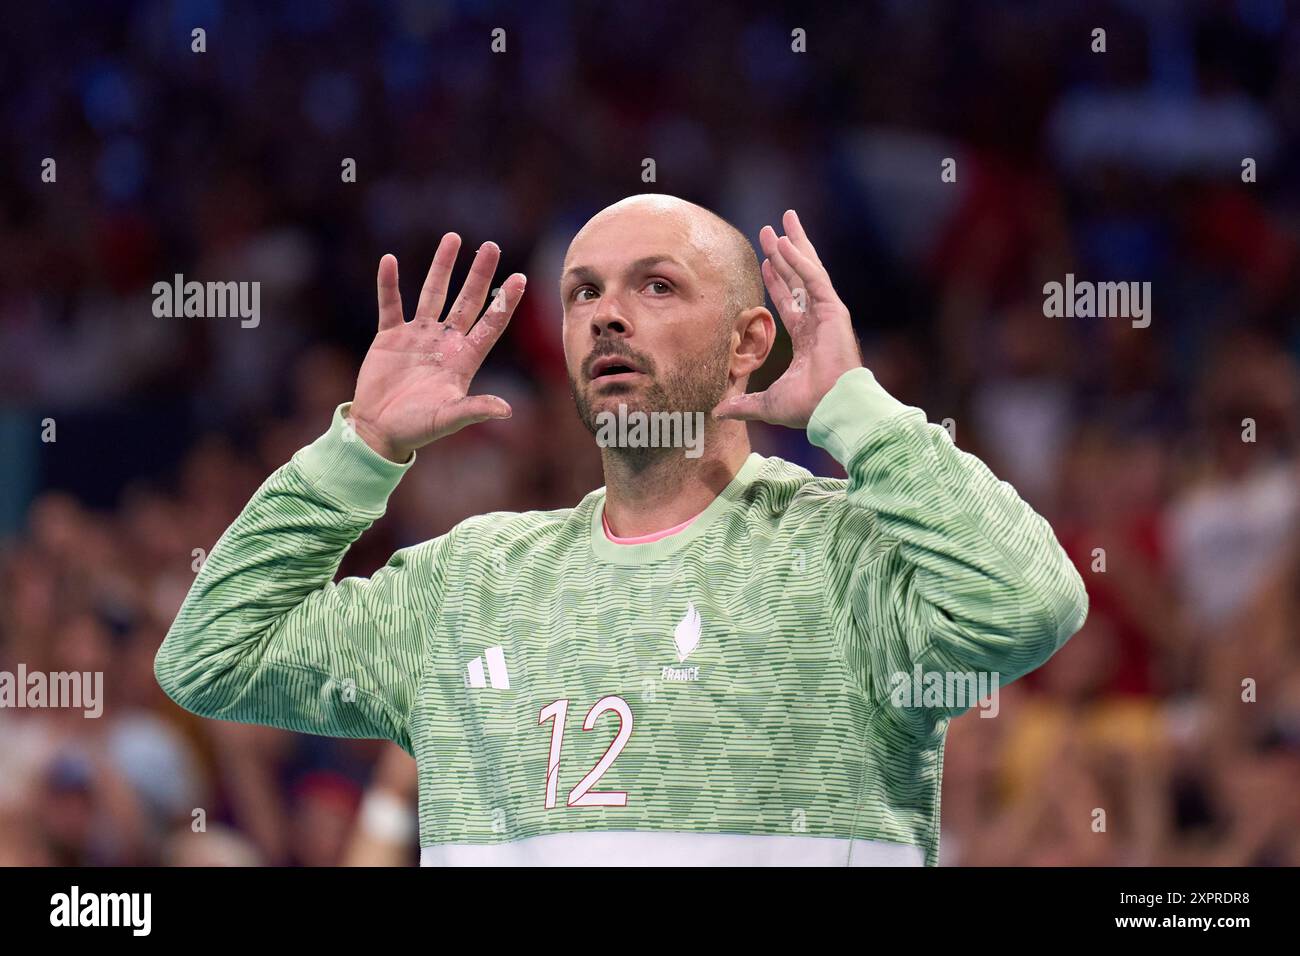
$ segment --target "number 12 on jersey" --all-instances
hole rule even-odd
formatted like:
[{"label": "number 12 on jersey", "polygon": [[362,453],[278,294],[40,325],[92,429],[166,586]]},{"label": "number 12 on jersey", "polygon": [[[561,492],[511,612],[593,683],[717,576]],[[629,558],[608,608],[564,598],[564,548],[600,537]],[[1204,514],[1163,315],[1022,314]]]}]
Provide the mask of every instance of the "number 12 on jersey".
[{"label": "number 12 on jersey", "polygon": [[[582,726],[583,731],[592,730],[598,717],[606,711],[614,711],[620,720],[618,732],[602,757],[596,764],[570,792],[567,799],[567,807],[600,806],[621,807],[627,805],[627,793],[620,791],[595,791],[591,789],[612,764],[625,745],[632,731],[633,715],[627,702],[622,697],[610,695],[599,699],[587,713]],[[544,808],[551,809],[556,806],[559,765],[564,733],[564,725],[569,703],[568,699],[558,699],[542,709],[539,714],[539,725],[553,719],[553,724],[548,759]]]}]

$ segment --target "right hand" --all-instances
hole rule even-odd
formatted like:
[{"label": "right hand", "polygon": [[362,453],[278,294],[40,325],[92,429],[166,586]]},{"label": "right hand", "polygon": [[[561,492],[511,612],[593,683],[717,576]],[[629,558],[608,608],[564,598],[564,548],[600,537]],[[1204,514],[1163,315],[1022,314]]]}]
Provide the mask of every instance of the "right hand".
[{"label": "right hand", "polygon": [[490,307],[480,316],[501,252],[493,242],[484,243],[476,253],[467,280],[444,321],[439,321],[461,240],[454,232],[443,235],[426,278],[413,319],[405,322],[398,284],[398,260],[390,254],[381,258],[377,276],[379,313],[378,332],[362,364],[349,416],[356,433],[375,451],[393,461],[406,462],[414,450],[478,421],[509,418],[512,410],[500,396],[467,394],[470,382],[508,322],[523,293],[526,279],[520,272],[508,276]]}]

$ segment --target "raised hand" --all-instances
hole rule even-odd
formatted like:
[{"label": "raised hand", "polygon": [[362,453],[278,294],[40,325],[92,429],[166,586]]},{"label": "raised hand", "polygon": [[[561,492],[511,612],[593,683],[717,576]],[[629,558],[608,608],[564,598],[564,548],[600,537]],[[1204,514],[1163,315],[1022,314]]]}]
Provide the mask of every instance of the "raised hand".
[{"label": "raised hand", "polygon": [[507,324],[524,291],[526,279],[520,272],[510,275],[487,310],[480,317],[501,253],[495,243],[485,242],[477,252],[464,285],[444,320],[440,319],[461,240],[454,232],[443,235],[430,267],[412,321],[405,321],[398,284],[397,258],[385,254],[378,267],[378,332],[363,362],[349,416],[356,433],[377,452],[394,461],[406,462],[412,451],[474,423],[493,418],[509,418],[512,410],[502,398],[490,395],[467,395],[471,380]]},{"label": "raised hand", "polygon": [[766,257],[762,264],[762,275],[768,291],[792,339],[792,357],[788,369],[764,391],[725,398],[712,412],[718,418],[755,420],[804,429],[817,405],[844,372],[863,365],[848,310],[835,292],[828,275],[793,209],[787,211],[782,219],[786,234],[779,237],[770,225],[760,230],[760,244]]}]

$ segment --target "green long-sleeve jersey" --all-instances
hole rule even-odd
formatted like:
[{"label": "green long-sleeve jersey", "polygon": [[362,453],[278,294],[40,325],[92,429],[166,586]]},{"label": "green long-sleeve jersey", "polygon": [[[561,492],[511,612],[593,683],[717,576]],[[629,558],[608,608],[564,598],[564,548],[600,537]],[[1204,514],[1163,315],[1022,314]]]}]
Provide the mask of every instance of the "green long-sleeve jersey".
[{"label": "green long-sleeve jersey", "polygon": [[815,409],[807,434],[845,467],[848,480],[821,478],[783,460],[753,454],[707,509],[684,531],[645,544],[615,544],[602,531],[603,488],[563,511],[477,515],[429,541],[398,551],[373,577],[333,580],[346,549],[385,511],[387,498],[412,463],[391,463],[355,437],[340,406],[328,431],[271,475],[212,549],[158,653],[155,674],[170,698],[195,714],[325,735],[393,740],[417,759],[422,863],[667,863],[936,864],[944,741],[950,719],[975,703],[961,681],[982,674],[981,695],[1043,663],[1081,626],[1088,606],[1084,586],[1045,520],[921,412],[891,397],[865,368],[845,373]]}]

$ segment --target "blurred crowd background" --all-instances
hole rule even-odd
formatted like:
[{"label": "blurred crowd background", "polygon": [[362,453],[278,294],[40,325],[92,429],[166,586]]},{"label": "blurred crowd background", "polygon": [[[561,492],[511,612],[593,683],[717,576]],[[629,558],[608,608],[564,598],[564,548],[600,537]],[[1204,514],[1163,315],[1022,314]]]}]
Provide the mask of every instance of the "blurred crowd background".
[{"label": "blurred crowd background", "polygon": [[[15,6],[0,24],[0,669],[104,671],[107,703],[98,721],[67,711],[0,710],[0,864],[414,864],[414,763],[390,743],[340,741],[192,718],[161,695],[151,660],[205,553],[268,474],[324,430],[351,386],[375,326],[374,271],[383,252],[399,256],[408,308],[443,230],[502,245],[502,272],[525,270],[530,291],[476,387],[510,399],[515,418],[462,431],[402,482],[385,517],[349,551],[339,575],[370,575],[394,552],[482,511],[566,507],[601,482],[597,451],[573,413],[559,343],[558,265],[571,234],[597,209],[632,192],[666,191],[713,207],[751,236],[796,206],[857,324],[868,364],[893,394],[926,410],[1051,520],[1089,585],[1092,612],[1085,628],[1045,668],[1002,692],[997,720],[966,714],[950,729],[942,807],[943,864],[1300,864],[1300,523],[1297,519],[1300,326],[1300,6],[1275,0],[1060,3],[869,2],[824,9],[798,4],[396,2],[115,2]],[[261,281],[261,321],[154,317],[151,286],[178,273],[191,280]],[[1043,283],[1079,279],[1152,282],[1152,321],[1044,318]],[[756,426],[755,447],[829,475],[843,472],[799,433]],[[206,28],[206,53],[191,52],[192,28]],[[490,52],[492,28],[505,28],[506,52]],[[57,160],[57,182],[41,182],[43,158]],[[807,53],[791,52],[792,29],[806,30]],[[942,159],[956,159],[956,182],[940,181]],[[343,159],[356,159],[356,183],[341,181]],[[1255,159],[1257,182],[1242,182],[1243,158]],[[656,182],[641,181],[644,158],[655,159]]]}]

